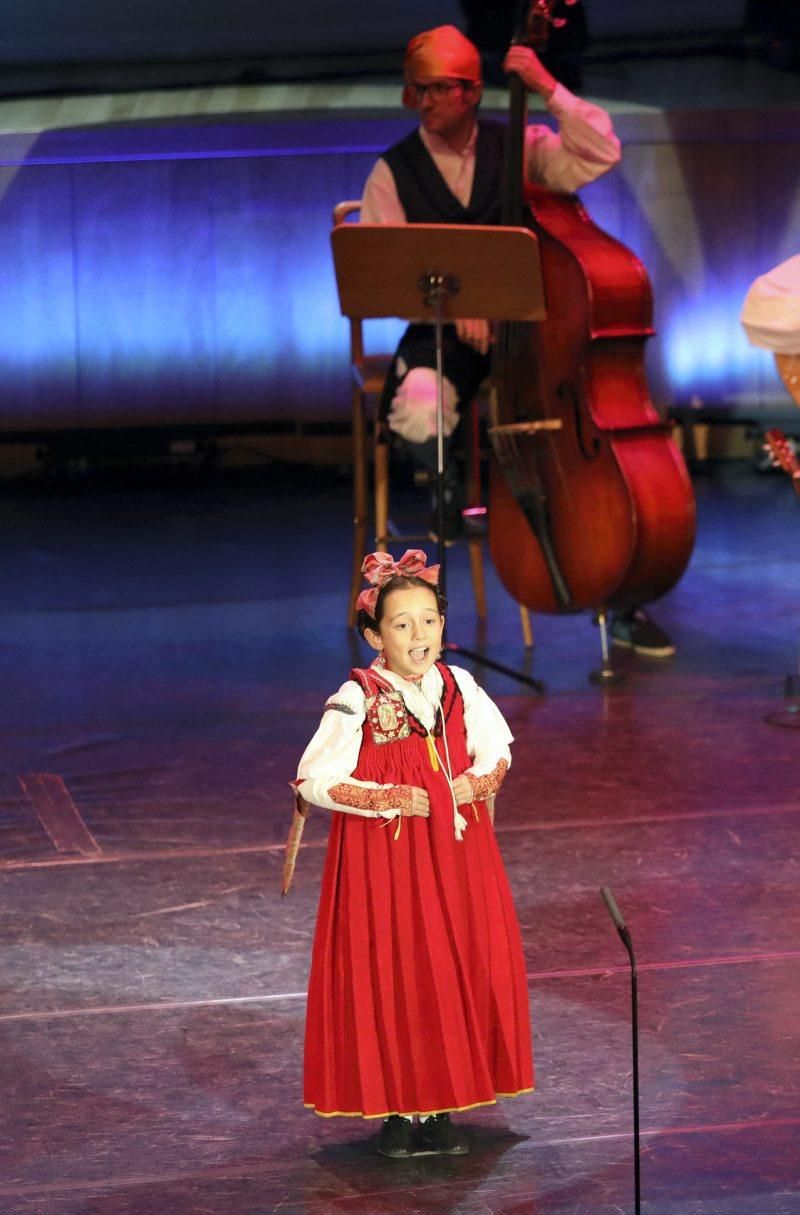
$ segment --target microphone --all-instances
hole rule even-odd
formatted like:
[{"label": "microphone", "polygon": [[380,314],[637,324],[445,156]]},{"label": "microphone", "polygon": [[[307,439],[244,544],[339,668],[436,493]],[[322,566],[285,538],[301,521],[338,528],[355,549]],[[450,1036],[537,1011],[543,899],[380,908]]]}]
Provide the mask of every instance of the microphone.
[{"label": "microphone", "polygon": [[610,888],[606,886],[601,888],[600,893],[612,919],[619,932],[627,931],[622,915],[618,907],[613,894]]},{"label": "microphone", "polygon": [[629,956],[634,973],[637,969],[633,953],[631,937],[610,887],[602,887],[600,893]]}]

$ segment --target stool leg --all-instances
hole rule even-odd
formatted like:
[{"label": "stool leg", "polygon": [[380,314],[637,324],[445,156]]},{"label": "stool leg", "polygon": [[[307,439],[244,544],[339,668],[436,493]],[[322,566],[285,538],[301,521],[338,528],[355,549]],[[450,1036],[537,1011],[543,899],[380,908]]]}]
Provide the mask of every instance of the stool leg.
[{"label": "stool leg", "polygon": [[[479,412],[477,403],[474,399],[470,404],[469,431],[469,449],[467,455],[466,499],[468,508],[481,506],[481,498]],[[483,562],[482,540],[479,536],[469,540],[469,554],[472,584],[478,620],[484,621],[487,615]]]},{"label": "stool leg", "polygon": [[485,621],[487,616],[482,549],[482,541],[479,537],[469,541],[469,555],[472,585],[476,608],[476,614],[479,620]]},{"label": "stool leg", "polygon": [[377,420],[375,425],[374,490],[375,540],[377,551],[386,551],[389,509],[389,466],[388,451],[389,447],[384,428]]},{"label": "stool leg", "polygon": [[362,583],[361,567],[366,549],[367,511],[367,486],[366,441],[364,422],[364,404],[363,393],[354,388],[352,402],[353,473],[353,561],[347,620],[348,628],[354,627],[356,619],[356,602]]},{"label": "stool leg", "polygon": [[519,607],[524,646],[528,649],[532,648],[534,643],[529,609],[520,603]]},{"label": "stool leg", "polygon": [[469,444],[467,456],[466,496],[468,507],[472,508],[481,505],[481,490],[479,436],[479,417],[477,403],[473,400],[470,405],[469,432]]}]

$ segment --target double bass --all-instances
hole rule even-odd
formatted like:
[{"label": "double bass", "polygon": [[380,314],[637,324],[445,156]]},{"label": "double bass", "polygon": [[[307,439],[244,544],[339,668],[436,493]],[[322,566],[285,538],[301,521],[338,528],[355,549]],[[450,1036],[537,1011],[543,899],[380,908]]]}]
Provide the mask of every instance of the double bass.
[{"label": "double bass", "polygon": [[[524,84],[512,76],[503,224],[529,226],[539,239],[547,318],[534,324],[503,324],[495,342],[489,433],[494,453],[490,487],[489,539],[492,561],[504,586],[522,606],[544,613],[623,611],[655,599],[675,585],[689,562],[695,539],[694,494],[685,464],[670,431],[649,398],[644,365],[644,345],[652,333],[652,294],[644,266],[628,248],[596,226],[577,198],[523,184],[523,138],[526,121]],[[517,40],[541,49],[553,20],[554,0],[533,0]]]}]

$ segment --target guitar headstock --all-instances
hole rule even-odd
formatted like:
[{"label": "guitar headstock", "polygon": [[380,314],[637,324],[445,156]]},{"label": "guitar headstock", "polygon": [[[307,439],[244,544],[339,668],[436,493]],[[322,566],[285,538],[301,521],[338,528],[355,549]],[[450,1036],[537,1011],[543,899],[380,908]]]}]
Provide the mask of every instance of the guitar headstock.
[{"label": "guitar headstock", "polygon": [[764,433],[764,448],[769,454],[774,465],[781,468],[792,476],[800,476],[800,462],[791,443],[782,431],[777,429],[770,429]]},{"label": "guitar headstock", "polygon": [[774,465],[781,468],[791,476],[793,487],[800,498],[800,460],[797,455],[794,446],[779,429],[770,429],[764,433],[764,448],[769,454]]}]

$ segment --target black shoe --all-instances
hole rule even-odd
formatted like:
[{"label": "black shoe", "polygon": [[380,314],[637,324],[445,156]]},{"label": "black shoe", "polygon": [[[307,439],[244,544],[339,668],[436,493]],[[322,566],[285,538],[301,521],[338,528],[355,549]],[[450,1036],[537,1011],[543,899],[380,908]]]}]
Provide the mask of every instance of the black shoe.
[{"label": "black shoe", "polygon": [[613,644],[632,649],[635,653],[654,658],[667,658],[675,654],[675,647],[668,635],[641,609],[636,609],[628,613],[613,617],[609,631]]},{"label": "black shoe", "polygon": [[[448,546],[453,544],[464,534],[464,522],[462,512],[463,495],[460,485],[449,475],[444,487],[444,543]],[[429,536],[434,542],[438,542],[438,501],[437,486],[433,485],[431,496],[431,503],[429,519]]]},{"label": "black shoe", "polygon": [[[444,541],[445,547],[451,547],[465,534],[461,515],[455,517],[446,515],[444,519]],[[438,543],[438,515],[431,515],[429,520],[428,537],[434,543]]]},{"label": "black shoe", "polygon": [[454,1155],[466,1154],[469,1150],[469,1143],[467,1138],[451,1121],[448,1113],[442,1113],[425,1118],[420,1124],[419,1146],[421,1150]]},{"label": "black shoe", "polygon": [[380,1154],[390,1158],[406,1158],[414,1154],[414,1145],[412,1135],[412,1124],[410,1120],[398,1115],[392,1115],[384,1120],[378,1139],[377,1150]]}]

